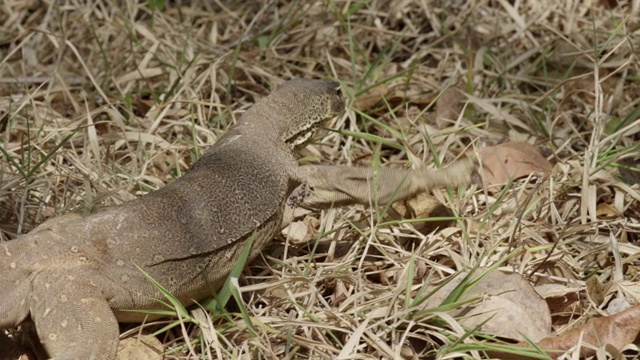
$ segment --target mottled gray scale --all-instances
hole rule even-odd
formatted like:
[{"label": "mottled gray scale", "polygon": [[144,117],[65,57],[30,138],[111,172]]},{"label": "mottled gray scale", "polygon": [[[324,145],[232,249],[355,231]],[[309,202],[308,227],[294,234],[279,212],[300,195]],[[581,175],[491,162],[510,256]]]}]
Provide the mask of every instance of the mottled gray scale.
[{"label": "mottled gray scale", "polygon": [[[16,326],[29,316],[33,317],[39,337],[50,357],[61,359],[82,359],[113,360],[117,356],[118,322],[137,322],[154,319],[145,314],[126,310],[165,309],[155,300],[163,297],[140,271],[139,267],[164,286],[186,306],[213,294],[219,289],[250,239],[254,239],[249,258],[254,259],[282,226],[287,198],[294,192],[290,203],[313,207],[352,203],[370,204],[373,173],[371,169],[313,165],[299,167],[292,153],[312,139],[318,127],[344,110],[344,99],[336,82],[315,80],[291,80],[250,108],[226,134],[220,138],[184,176],[160,190],[119,206],[110,208],[85,218],[74,215],[65,215],[46,221],[30,233],[15,240],[0,244],[0,329]],[[461,163],[451,168],[437,171],[381,169],[377,174],[379,187],[376,192],[378,203],[404,199],[435,186],[460,184],[469,181],[470,163]]]},{"label": "mottled gray scale", "polygon": [[163,297],[135,266],[140,266],[155,279],[167,287],[186,305],[211,294],[219,288],[250,237],[255,237],[250,256],[254,258],[279,228],[288,194],[299,182],[295,177],[297,164],[291,150],[310,140],[320,122],[336,116],[344,109],[344,99],[337,89],[337,83],[314,80],[294,80],[286,83],[270,96],[258,102],[181,178],[158,191],[117,207],[110,208],[86,218],[75,215],[65,215],[48,221],[21,238],[0,245],[0,329],[17,325],[30,315],[34,319],[40,339],[51,357],[68,359],[77,358],[114,359],[118,333],[117,321],[143,321],[146,315],[119,310],[163,308],[153,298]]}]

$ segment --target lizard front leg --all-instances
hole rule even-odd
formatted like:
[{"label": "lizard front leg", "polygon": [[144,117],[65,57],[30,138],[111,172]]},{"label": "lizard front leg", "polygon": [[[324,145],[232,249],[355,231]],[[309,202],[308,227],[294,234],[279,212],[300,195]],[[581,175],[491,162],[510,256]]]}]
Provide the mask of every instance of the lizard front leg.
[{"label": "lizard front leg", "polygon": [[36,325],[38,336],[46,351],[52,359],[115,359],[117,350],[119,331],[118,323],[101,290],[81,272],[64,270],[55,271],[45,271],[37,275],[32,282],[32,290],[29,300],[31,316]]},{"label": "lizard front leg", "polygon": [[384,204],[394,201],[404,200],[421,192],[426,192],[433,188],[450,185],[456,186],[470,182],[474,166],[471,160],[461,160],[445,168],[436,170],[423,168],[414,170],[383,168],[377,169],[341,166],[308,165],[299,167],[296,173],[297,181],[302,184],[294,190],[289,199],[289,205],[316,209],[358,203],[367,205],[373,203]]}]

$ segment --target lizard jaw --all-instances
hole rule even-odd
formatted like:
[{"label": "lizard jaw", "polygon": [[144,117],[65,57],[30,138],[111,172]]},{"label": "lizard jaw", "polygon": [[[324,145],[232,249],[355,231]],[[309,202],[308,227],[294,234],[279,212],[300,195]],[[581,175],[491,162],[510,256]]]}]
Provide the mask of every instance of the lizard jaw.
[{"label": "lizard jaw", "polygon": [[292,136],[286,141],[292,149],[298,149],[310,142],[312,138],[315,134],[316,130],[314,127],[310,127],[301,131],[297,133]]},{"label": "lizard jaw", "polygon": [[290,148],[296,150],[301,148],[306,145],[312,140],[316,133],[319,128],[326,128],[332,118],[331,117],[318,122],[312,123],[308,126],[306,128],[300,129],[300,131],[289,137],[286,141]]}]

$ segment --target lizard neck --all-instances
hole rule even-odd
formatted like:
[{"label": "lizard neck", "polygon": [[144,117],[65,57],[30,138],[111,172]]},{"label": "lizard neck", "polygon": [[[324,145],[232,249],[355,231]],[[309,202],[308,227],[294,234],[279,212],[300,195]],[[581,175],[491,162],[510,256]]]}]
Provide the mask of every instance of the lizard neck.
[{"label": "lizard neck", "polygon": [[227,133],[251,137],[257,141],[268,142],[276,142],[279,144],[285,145],[289,142],[288,135],[292,132],[290,128],[292,123],[297,123],[290,118],[293,111],[282,111],[283,104],[278,104],[275,106],[271,103],[258,103],[246,111],[235,126]]},{"label": "lizard neck", "polygon": [[282,126],[277,113],[265,106],[254,106],[243,114],[235,125],[219,138],[212,148],[212,150],[219,149],[230,146],[237,146],[249,148],[261,148],[266,149],[274,147],[281,148],[287,145]]}]

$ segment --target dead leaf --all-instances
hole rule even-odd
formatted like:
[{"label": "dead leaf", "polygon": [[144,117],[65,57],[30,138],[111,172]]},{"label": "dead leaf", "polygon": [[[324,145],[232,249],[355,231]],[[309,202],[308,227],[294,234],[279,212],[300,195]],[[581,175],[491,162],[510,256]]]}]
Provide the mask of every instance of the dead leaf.
[{"label": "dead leaf", "polygon": [[[576,327],[558,336],[545,338],[537,342],[537,346],[546,350],[568,350],[574,347],[579,342],[599,348],[608,344],[618,349],[633,342],[637,337],[640,332],[640,303],[622,312],[611,316],[592,319],[586,323]],[[596,350],[583,345],[580,352],[581,357],[592,356],[596,354]],[[559,357],[562,354],[556,353],[547,354],[553,358]],[[516,345],[523,347],[529,347],[529,344],[523,342]]]},{"label": "dead leaf", "polygon": [[597,205],[596,212],[597,217],[601,219],[603,218],[607,218],[611,219],[621,217],[622,214],[617,210],[613,204],[605,203],[601,203]]},{"label": "dead leaf", "polygon": [[[296,208],[291,215],[286,217],[283,221],[283,226],[287,225],[281,230],[280,235],[292,244],[302,244],[307,243],[317,235],[315,229],[319,228],[320,224],[318,219],[316,217],[309,215],[310,211],[306,209]],[[298,220],[293,221],[293,219],[302,219]]]},{"label": "dead leaf", "polygon": [[459,116],[464,106],[465,96],[461,90],[453,87],[449,87],[442,93],[436,102],[435,106],[436,114],[435,122],[439,128],[443,128],[455,122]]},{"label": "dead leaf", "polygon": [[547,175],[551,172],[553,167],[549,161],[541,155],[539,150],[534,146],[530,144],[522,142],[509,142],[501,144],[482,148],[477,152],[482,163],[482,177],[485,185],[489,187],[495,185],[504,184],[510,180],[516,179],[534,173],[543,176]]},{"label": "dead leaf", "polygon": [[157,359],[159,360],[163,358],[164,348],[163,344],[154,336],[142,334],[140,335],[136,335],[120,340],[118,346],[117,360],[123,360],[146,359],[150,360]]},{"label": "dead leaf", "polygon": [[[437,217],[452,217],[453,215],[450,209],[445,206],[434,197],[423,193],[416,196],[404,202],[398,202],[393,204],[393,210],[398,213],[389,212],[390,218],[397,220],[404,219],[425,219]],[[427,234],[432,232],[438,228],[442,229],[451,225],[452,221],[445,221],[427,221],[420,223],[413,223],[414,228],[423,234]]]},{"label": "dead leaf", "polygon": [[[524,335],[535,342],[551,335],[551,316],[546,302],[537,294],[532,286],[519,274],[507,274],[500,271],[492,271],[462,296],[461,301],[468,300],[478,297],[482,300],[471,303],[464,307],[453,310],[451,315],[459,318],[460,324],[470,328],[479,327],[483,332],[504,338],[525,341]],[[461,274],[426,301],[426,308],[432,308],[438,306],[453,290],[465,276]],[[484,269],[479,269],[474,273],[478,276]]]},{"label": "dead leaf", "polygon": [[288,226],[284,229],[282,231],[283,236],[287,237],[293,244],[299,244],[304,242],[307,237],[308,233],[309,233],[307,225],[302,221],[294,221]]},{"label": "dead leaf", "polygon": [[581,288],[575,285],[559,284],[545,284],[543,285],[536,286],[536,292],[542,296],[546,301],[550,311],[554,316],[554,325],[564,324],[571,319],[573,315],[579,311],[580,303],[580,296]]},{"label": "dead leaf", "polygon": [[361,111],[365,111],[371,108],[377,104],[384,97],[390,92],[386,85],[382,83],[370,89],[363,93],[355,100],[354,107]]}]

